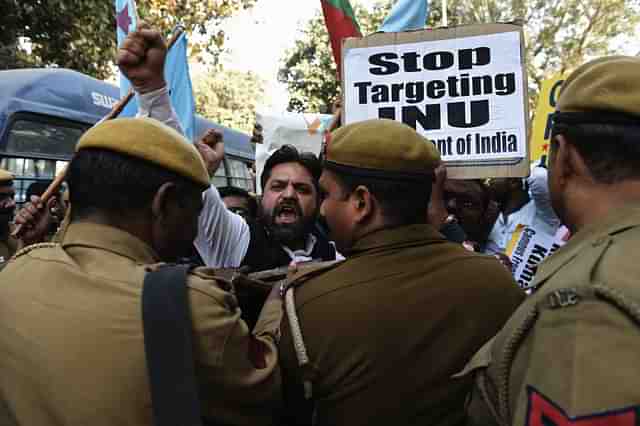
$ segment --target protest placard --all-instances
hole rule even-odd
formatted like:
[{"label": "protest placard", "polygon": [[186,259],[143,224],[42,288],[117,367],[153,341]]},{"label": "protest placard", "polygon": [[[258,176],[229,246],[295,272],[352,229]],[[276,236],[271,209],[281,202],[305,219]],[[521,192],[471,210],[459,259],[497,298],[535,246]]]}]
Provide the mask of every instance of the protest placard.
[{"label": "protest placard", "polygon": [[266,161],[277,149],[287,144],[295,146],[301,152],[311,152],[317,155],[320,153],[325,129],[331,123],[333,116],[322,114],[312,114],[290,113],[256,113],[256,121],[263,127],[263,144],[256,144],[256,193],[261,194],[260,178]]},{"label": "protest placard", "polygon": [[527,90],[522,28],[512,24],[492,24],[399,33],[379,33],[360,39],[350,38],[343,43],[343,123],[347,124],[372,118],[386,118],[404,122],[432,141],[440,150],[443,160],[447,163],[449,176],[455,178],[518,177],[527,176],[529,165],[528,134]]},{"label": "protest placard", "polygon": [[536,162],[544,156],[548,154],[552,125],[552,115],[555,111],[556,102],[563,82],[565,77],[559,75],[550,79],[544,80],[541,84],[540,93],[534,119],[530,145],[531,151],[531,159]]},{"label": "protest placard", "polygon": [[520,287],[524,289],[530,288],[540,263],[567,242],[569,235],[568,228],[561,226],[554,235],[543,230],[523,225],[518,225],[507,247],[506,253],[509,257],[512,263],[512,271],[514,278]]}]

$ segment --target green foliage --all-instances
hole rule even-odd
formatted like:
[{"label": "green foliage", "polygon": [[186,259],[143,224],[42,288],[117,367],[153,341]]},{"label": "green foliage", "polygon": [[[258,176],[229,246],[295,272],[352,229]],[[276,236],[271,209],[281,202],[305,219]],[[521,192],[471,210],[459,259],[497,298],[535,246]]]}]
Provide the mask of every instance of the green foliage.
[{"label": "green foliage", "polygon": [[[448,22],[450,26],[477,23],[521,21],[524,25],[529,84],[529,98],[531,112],[537,100],[537,94],[541,81],[557,73],[569,71],[590,58],[613,53],[609,47],[611,40],[623,35],[632,35],[640,19],[638,0],[448,0]],[[278,79],[287,84],[290,95],[289,109],[300,111],[324,111],[338,92],[335,67],[329,45],[329,40],[322,14],[320,13],[310,21],[302,32],[302,36],[286,54]],[[377,29],[395,0],[382,1],[371,14],[355,4],[363,34],[370,34]],[[442,2],[429,2],[432,8],[427,24],[434,27],[440,25],[442,13]]]},{"label": "green foliage", "polygon": [[229,70],[222,70],[218,67],[212,67],[209,72],[194,81],[194,90],[196,98],[196,106],[197,112],[215,122],[250,134],[255,123],[256,104],[265,97],[265,82],[256,75],[250,72],[244,72]]},{"label": "green foliage", "polygon": [[[0,29],[0,69],[23,67],[34,67],[55,66],[74,69],[98,78],[105,78],[112,74],[116,45],[115,9],[113,0],[0,0]],[[137,0],[139,16],[168,35],[179,22],[189,32],[192,55],[199,58],[201,53],[208,52],[208,57],[215,63],[223,48],[226,34],[219,29],[220,23],[239,10],[252,7],[257,0]],[[19,43],[20,38],[28,43]]]},{"label": "green foliage", "polygon": [[169,34],[177,25],[182,25],[190,36],[189,40],[191,52],[191,56],[203,60],[203,54],[208,53],[207,57],[213,64],[217,64],[226,39],[226,34],[220,28],[224,20],[232,16],[240,10],[248,9],[254,6],[257,0],[137,0],[140,16],[155,28],[162,30],[165,34]]},{"label": "green foliage", "polygon": [[[0,69],[31,66],[36,67],[55,65],[61,67],[75,69],[97,77],[103,78],[110,74],[110,64],[113,60],[115,45],[115,36],[109,37],[104,36],[115,34],[115,15],[112,2],[103,0],[0,0],[0,10],[8,12],[0,14],[0,27],[2,31],[0,37]],[[17,41],[23,37],[28,43],[30,52]]]},{"label": "green foliage", "polygon": [[[294,47],[285,54],[286,58],[282,67],[279,71],[278,80],[287,84],[290,96],[289,110],[298,111],[329,113],[331,109],[331,104],[340,91],[337,76],[337,72],[330,46],[329,37],[322,12],[318,11],[315,17],[310,21],[302,32],[303,36],[296,42]],[[376,31],[388,13],[391,3],[387,2],[384,5],[380,4],[371,12],[356,3],[352,3],[362,32],[368,34]]]}]

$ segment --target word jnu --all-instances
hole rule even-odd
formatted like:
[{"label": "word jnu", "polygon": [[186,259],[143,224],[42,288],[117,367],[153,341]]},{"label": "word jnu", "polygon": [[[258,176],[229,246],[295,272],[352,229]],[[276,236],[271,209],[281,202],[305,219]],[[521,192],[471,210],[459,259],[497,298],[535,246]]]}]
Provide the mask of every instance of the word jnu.
[{"label": "word jnu", "polygon": [[[463,72],[456,75],[450,75],[443,79],[434,79],[427,81],[406,81],[388,84],[375,84],[371,81],[355,82],[353,85],[357,92],[357,97],[359,105],[374,104],[387,104],[393,102],[403,102],[409,104],[422,104],[421,106],[405,105],[400,107],[401,121],[416,129],[418,123],[426,130],[442,130],[442,107],[446,108],[448,125],[455,128],[470,128],[484,125],[490,121],[490,100],[462,100],[443,103],[423,103],[427,100],[437,100],[446,96],[450,99],[492,95],[507,96],[516,92],[516,76],[514,72],[472,76],[464,71],[491,64],[491,51],[489,47],[480,47],[471,49],[461,49],[454,53],[447,51],[438,51],[422,55],[417,52],[407,52],[401,55],[391,52],[380,53],[369,56],[369,73],[373,76],[389,76],[403,72],[402,78],[406,80],[407,74],[428,71],[440,71],[452,68]],[[378,108],[378,118],[396,119],[398,106],[385,106]]]}]

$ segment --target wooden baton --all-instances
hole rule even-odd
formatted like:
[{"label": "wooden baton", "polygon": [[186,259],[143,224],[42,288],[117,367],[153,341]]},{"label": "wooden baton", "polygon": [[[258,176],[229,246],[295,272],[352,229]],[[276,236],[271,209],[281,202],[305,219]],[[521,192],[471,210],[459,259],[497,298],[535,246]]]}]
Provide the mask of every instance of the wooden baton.
[{"label": "wooden baton", "polygon": [[[104,118],[94,125],[99,125],[102,121],[114,119],[119,116],[127,105],[135,95],[135,92],[132,87],[124,98],[123,98],[114,105],[111,110]],[[40,198],[40,201],[45,205],[52,196],[58,192],[66,176],[67,166],[65,169],[61,171],[51,183],[47,189]],[[177,27],[173,33],[168,45],[167,51],[168,52],[185,30],[181,27]],[[11,235],[16,238],[20,236],[22,229],[22,224],[18,224],[15,228]]]}]

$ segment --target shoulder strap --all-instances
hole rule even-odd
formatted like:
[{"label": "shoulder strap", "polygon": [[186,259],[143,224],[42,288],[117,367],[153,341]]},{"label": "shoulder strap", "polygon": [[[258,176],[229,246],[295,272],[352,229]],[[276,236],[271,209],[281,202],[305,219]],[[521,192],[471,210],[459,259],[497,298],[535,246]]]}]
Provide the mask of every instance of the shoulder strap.
[{"label": "shoulder strap", "polygon": [[144,333],[144,341],[153,411],[155,426],[198,426],[202,424],[194,367],[191,318],[186,289],[186,281],[190,265],[174,265],[162,267],[146,274],[143,287],[142,300],[142,310]]}]

